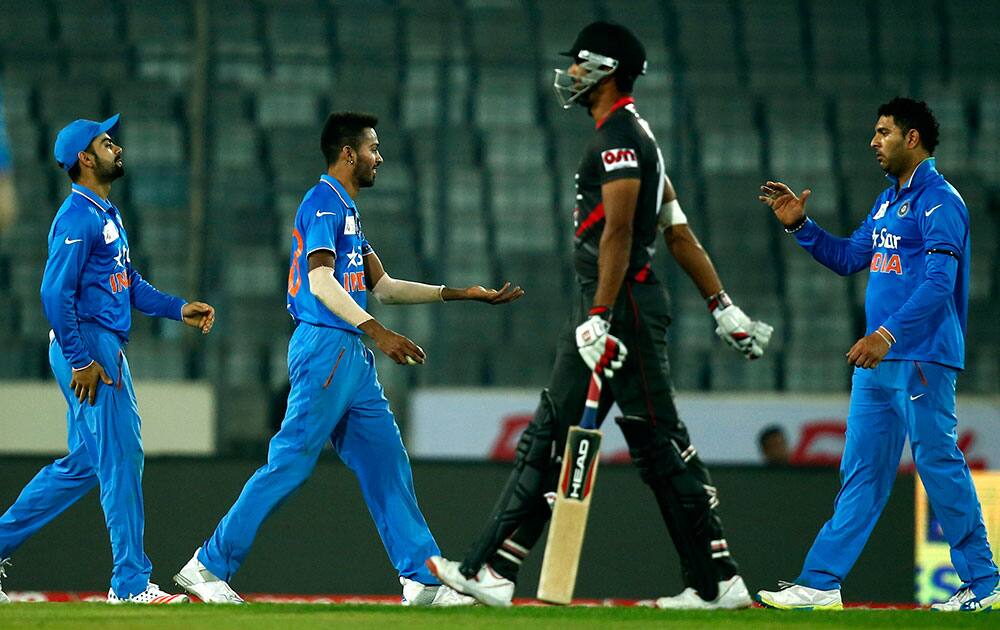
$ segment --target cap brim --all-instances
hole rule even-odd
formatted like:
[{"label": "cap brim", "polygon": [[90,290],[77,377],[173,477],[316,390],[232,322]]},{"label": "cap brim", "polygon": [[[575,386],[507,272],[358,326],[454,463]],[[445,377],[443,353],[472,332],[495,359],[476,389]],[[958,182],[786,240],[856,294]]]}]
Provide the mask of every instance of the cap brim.
[{"label": "cap brim", "polygon": [[104,133],[107,133],[114,138],[118,129],[120,120],[120,113],[116,113],[100,124],[96,138],[97,137]]}]

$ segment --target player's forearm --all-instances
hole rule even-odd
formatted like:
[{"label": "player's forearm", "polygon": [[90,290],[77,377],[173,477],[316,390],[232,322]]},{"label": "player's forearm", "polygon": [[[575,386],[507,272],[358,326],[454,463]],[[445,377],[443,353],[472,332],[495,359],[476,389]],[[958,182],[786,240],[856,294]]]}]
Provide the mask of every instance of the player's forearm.
[{"label": "player's forearm", "polygon": [[691,279],[701,294],[705,298],[718,294],[723,288],[711,258],[701,245],[697,238],[687,225],[676,225],[667,229],[664,233],[666,243],[672,255],[682,269]]},{"label": "player's forearm", "polygon": [[334,270],[328,267],[321,266],[311,270],[308,275],[310,291],[323,305],[335,315],[351,325],[356,327],[369,320],[373,319],[371,315],[359,306],[350,295],[333,277]]},{"label": "player's forearm", "polygon": [[628,266],[632,240],[631,226],[612,227],[608,224],[603,232],[599,246],[598,271],[598,283],[593,302],[593,306],[603,306],[612,307],[616,301]]},{"label": "player's forearm", "polygon": [[953,293],[958,270],[958,260],[953,256],[941,254],[927,254],[924,280],[902,306],[881,325],[897,340],[914,336],[925,330],[929,320],[937,315],[938,311],[945,307]]},{"label": "player's forearm", "polygon": [[52,328],[53,334],[70,366],[75,369],[83,368],[90,364],[93,360],[85,344],[79,331],[79,322],[72,297],[68,295],[59,295],[59,291],[43,290],[42,295],[43,310]]},{"label": "player's forearm", "polygon": [[847,238],[836,237],[827,232],[811,219],[807,219],[800,229],[793,233],[797,242],[819,262],[839,275],[846,276],[857,272],[867,267],[871,251],[869,246],[865,255],[855,247],[854,236]]},{"label": "player's forearm", "polygon": [[[384,274],[373,287],[372,292],[381,304],[413,304],[428,303],[446,300],[445,293],[448,289],[442,285],[431,285],[392,278],[388,274]],[[451,289],[448,295],[450,296],[457,290]],[[450,299],[458,299],[456,296]]]},{"label": "player's forearm", "polygon": [[130,277],[129,294],[132,306],[144,314],[151,317],[165,317],[179,322],[182,318],[182,310],[187,301],[183,299],[158,290],[142,277],[137,271],[133,270]]}]

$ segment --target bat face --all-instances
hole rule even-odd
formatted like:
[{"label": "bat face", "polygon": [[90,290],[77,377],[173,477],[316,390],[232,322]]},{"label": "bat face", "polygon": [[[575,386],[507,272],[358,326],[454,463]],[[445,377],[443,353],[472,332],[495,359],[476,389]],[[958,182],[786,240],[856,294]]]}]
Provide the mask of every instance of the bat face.
[{"label": "bat face", "polygon": [[538,598],[549,603],[568,604],[572,602],[595,478],[599,460],[601,432],[595,429],[585,429],[575,426],[570,428],[563,458],[563,464],[544,556],[538,590]]},{"label": "bat face", "polygon": [[567,500],[585,501],[591,492],[595,468],[600,450],[601,435],[598,431],[578,430],[570,430],[565,451],[564,469],[561,474],[560,497]]}]

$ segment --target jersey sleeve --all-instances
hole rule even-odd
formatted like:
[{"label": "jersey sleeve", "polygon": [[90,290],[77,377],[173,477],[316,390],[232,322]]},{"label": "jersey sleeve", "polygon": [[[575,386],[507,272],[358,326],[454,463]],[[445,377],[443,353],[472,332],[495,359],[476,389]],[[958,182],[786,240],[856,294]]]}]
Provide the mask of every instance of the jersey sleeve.
[{"label": "jersey sleeve", "polygon": [[323,250],[331,251],[336,257],[337,251],[336,245],[337,235],[343,233],[345,226],[345,209],[340,206],[332,203],[314,210],[303,208],[303,227],[305,228],[304,241],[306,256],[316,251]]},{"label": "jersey sleeve", "polygon": [[865,269],[870,263],[872,252],[872,242],[870,234],[874,223],[870,213],[859,227],[847,238],[837,237],[830,234],[811,219],[807,219],[805,225],[794,234],[797,242],[819,262],[839,275],[846,276]]},{"label": "jersey sleeve", "polygon": [[182,310],[187,301],[180,298],[160,291],[142,277],[129,261],[128,267],[129,271],[129,293],[131,305],[145,315],[152,317],[165,317],[178,321],[182,320]]},{"label": "jersey sleeve", "polygon": [[83,269],[94,247],[102,241],[101,222],[88,211],[70,211],[59,218],[53,227],[49,245],[48,257],[43,275],[40,292],[43,310],[64,355],[70,366],[75,369],[87,367],[93,360],[81,337],[76,306]]},{"label": "jersey sleeve", "polygon": [[960,198],[953,195],[947,195],[936,200],[928,209],[916,213],[917,224],[922,235],[926,252],[944,253],[959,259],[963,253],[968,235],[968,211]]},{"label": "jersey sleeve", "polygon": [[596,157],[599,161],[598,171],[600,175],[601,184],[620,179],[641,179],[640,159],[656,159],[653,157],[640,155],[640,139],[626,128],[607,125],[600,130],[596,145]]}]

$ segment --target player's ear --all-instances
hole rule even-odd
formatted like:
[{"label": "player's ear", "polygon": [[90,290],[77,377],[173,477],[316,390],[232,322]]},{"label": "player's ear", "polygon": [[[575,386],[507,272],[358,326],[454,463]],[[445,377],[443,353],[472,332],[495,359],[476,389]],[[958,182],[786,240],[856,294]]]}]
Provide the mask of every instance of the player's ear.
[{"label": "player's ear", "polygon": [[344,158],[349,164],[353,164],[355,160],[354,149],[350,145],[346,145],[342,147],[341,153]]},{"label": "player's ear", "polygon": [[911,149],[915,148],[919,145],[921,141],[919,132],[916,128],[911,128],[906,135],[906,146]]}]

